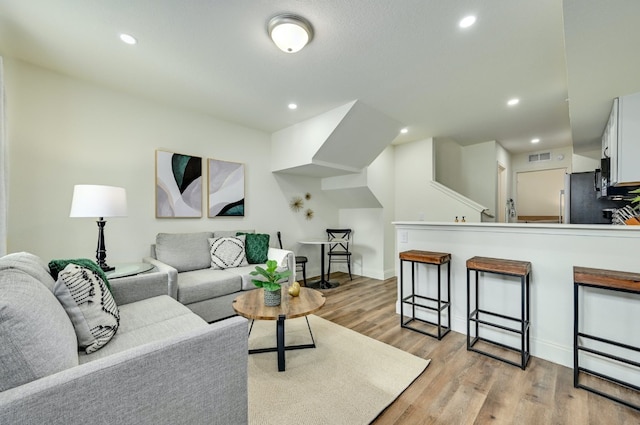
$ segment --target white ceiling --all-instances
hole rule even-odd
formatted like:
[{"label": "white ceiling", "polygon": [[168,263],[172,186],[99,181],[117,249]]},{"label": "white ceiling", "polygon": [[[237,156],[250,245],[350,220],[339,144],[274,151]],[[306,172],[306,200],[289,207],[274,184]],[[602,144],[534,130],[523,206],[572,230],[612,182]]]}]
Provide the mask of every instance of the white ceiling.
[{"label": "white ceiling", "polygon": [[[571,145],[577,150],[597,149],[613,97],[640,91],[640,56],[638,52],[640,0],[453,0],[208,0],[3,0],[0,4],[0,54],[151,99],[169,103],[268,132],[279,130],[357,99],[409,127],[409,134],[398,136],[396,143],[431,137],[451,138],[464,145],[495,140],[514,153]],[[272,16],[284,12],[300,14],[312,23],[315,33],[312,42],[298,54],[279,52],[267,36],[266,24]],[[470,13],[478,16],[475,26],[461,31],[456,22]],[[140,42],[135,46],[124,45],[118,38],[119,32],[132,33]],[[515,109],[505,106],[511,96],[522,99]],[[298,102],[299,110],[289,111],[286,104]],[[542,139],[538,145],[529,144],[533,136]]]}]

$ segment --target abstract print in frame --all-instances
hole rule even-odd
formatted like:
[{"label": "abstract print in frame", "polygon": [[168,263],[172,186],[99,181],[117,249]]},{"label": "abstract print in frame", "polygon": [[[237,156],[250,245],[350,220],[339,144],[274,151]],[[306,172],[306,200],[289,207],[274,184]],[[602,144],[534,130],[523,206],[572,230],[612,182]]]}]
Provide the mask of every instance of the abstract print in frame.
[{"label": "abstract print in frame", "polygon": [[156,151],[156,218],[202,218],[202,158],[169,152],[161,151]]},{"label": "abstract print in frame", "polygon": [[208,217],[244,216],[245,205],[244,180],[244,164],[212,159],[208,159]]}]

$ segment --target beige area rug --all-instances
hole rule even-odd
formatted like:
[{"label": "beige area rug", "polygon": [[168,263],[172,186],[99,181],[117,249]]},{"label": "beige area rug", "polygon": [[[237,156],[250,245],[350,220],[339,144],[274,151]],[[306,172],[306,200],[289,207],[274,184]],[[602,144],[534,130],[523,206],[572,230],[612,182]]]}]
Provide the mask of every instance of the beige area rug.
[{"label": "beige area rug", "polygon": [[[311,314],[309,321],[316,343],[316,348],[286,351],[286,370],[282,372],[277,371],[277,354],[273,352],[249,355],[249,425],[276,424],[280,425],[295,424],[350,425],[369,424],[411,384],[425,369],[430,362]],[[275,347],[276,321],[256,321],[249,339],[249,348]],[[285,345],[307,344],[312,342],[304,317],[285,321]]]}]

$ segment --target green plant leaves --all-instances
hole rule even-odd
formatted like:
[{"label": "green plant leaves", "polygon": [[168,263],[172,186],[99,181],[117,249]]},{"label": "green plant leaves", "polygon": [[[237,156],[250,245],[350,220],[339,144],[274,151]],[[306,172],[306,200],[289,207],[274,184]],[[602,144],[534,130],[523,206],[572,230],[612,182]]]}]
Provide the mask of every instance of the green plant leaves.
[{"label": "green plant leaves", "polygon": [[252,283],[259,288],[263,288],[268,291],[274,291],[279,290],[281,286],[278,282],[288,277],[293,273],[289,269],[282,272],[277,272],[278,264],[275,260],[268,260],[266,264],[267,268],[265,269],[260,266],[255,266],[255,270],[249,273],[253,276],[262,276],[267,280],[252,279]]}]

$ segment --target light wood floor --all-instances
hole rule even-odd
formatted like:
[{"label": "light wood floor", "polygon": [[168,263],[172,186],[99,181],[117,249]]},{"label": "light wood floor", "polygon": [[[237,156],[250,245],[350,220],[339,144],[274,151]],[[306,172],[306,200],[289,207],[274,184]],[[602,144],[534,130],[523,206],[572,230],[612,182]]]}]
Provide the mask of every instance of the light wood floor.
[{"label": "light wood floor", "polygon": [[403,394],[374,421],[374,425],[403,424],[445,424],[449,425],[474,424],[640,424],[640,412],[573,386],[573,370],[532,356],[526,371],[482,355],[466,351],[466,336],[452,331],[440,341],[400,327],[399,316],[395,313],[396,279],[380,280],[356,277],[351,282],[345,273],[335,273],[331,278],[343,283],[340,287],[323,291],[326,297],[326,304],[316,315],[431,361],[430,365]]}]

